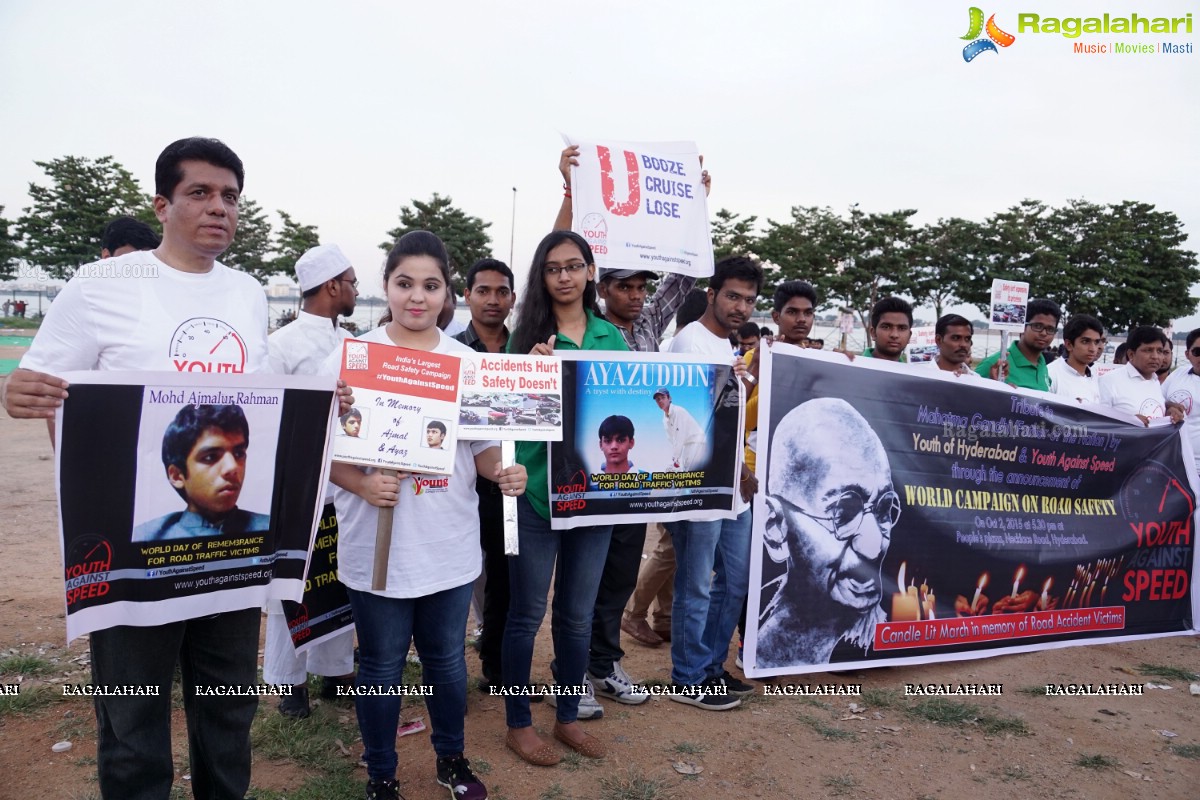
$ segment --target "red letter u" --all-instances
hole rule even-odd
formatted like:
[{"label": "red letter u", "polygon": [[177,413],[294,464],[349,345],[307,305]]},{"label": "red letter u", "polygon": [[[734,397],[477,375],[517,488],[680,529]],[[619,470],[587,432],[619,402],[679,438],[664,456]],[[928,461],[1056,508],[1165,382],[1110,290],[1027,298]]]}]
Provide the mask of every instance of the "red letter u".
[{"label": "red letter u", "polygon": [[601,188],[604,205],[613,214],[619,216],[631,216],[636,213],[640,205],[640,190],[639,171],[636,155],[628,150],[624,151],[627,171],[628,197],[624,203],[617,203],[615,197],[615,184],[613,179],[611,157],[608,147],[597,145],[601,174]]}]

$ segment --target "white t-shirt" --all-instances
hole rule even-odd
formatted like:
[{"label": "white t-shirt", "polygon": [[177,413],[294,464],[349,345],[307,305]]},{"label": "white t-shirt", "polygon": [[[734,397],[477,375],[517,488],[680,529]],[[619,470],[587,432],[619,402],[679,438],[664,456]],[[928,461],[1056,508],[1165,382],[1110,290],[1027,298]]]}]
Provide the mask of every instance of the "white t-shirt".
[{"label": "white t-shirt", "polygon": [[137,251],[88,266],[91,276],[74,276],[56,297],[27,354],[21,359],[20,367],[53,374],[76,370],[190,371],[233,374],[268,371],[267,326],[268,322],[266,294],[254,278],[216,263],[208,273],[187,273],[168,266],[148,251]]},{"label": "white t-shirt", "polygon": [[352,336],[344,327],[334,325],[330,319],[301,310],[295,320],[270,334],[267,341],[272,372],[294,375],[315,375],[321,373],[324,363],[330,354],[341,347],[341,343]]},{"label": "white t-shirt", "polygon": [[[318,316],[301,310],[296,319],[268,336],[269,363],[272,373],[293,375],[321,375],[326,359],[334,352],[340,353],[341,342],[351,337],[350,332],[340,326],[334,326],[329,318]],[[333,483],[327,483],[325,503],[333,502]]]},{"label": "white t-shirt", "polygon": [[912,366],[945,373],[966,380],[985,380],[968,367],[965,371],[960,370],[956,371],[942,370],[937,361],[936,358],[923,362],[915,362]]},{"label": "white t-shirt", "polygon": [[[704,326],[700,320],[687,325],[676,333],[669,346],[668,352],[698,354],[721,359],[723,363],[733,363],[734,358],[728,338],[715,335]],[[739,514],[750,506],[742,498],[740,492],[735,487],[735,511]],[[670,421],[665,419],[664,423],[670,430]]]},{"label": "white t-shirt", "polygon": [[[397,598],[422,597],[469,583],[481,574],[482,562],[479,538],[478,497],[475,490],[476,472],[474,456],[491,447],[500,447],[496,441],[458,442],[452,476],[418,475],[401,481],[399,502],[394,511],[386,590],[376,592],[371,589],[378,510],[357,495],[337,487],[334,498],[339,523],[338,578],[351,589]],[[440,341],[433,353],[473,353],[471,349],[440,332]],[[356,338],[363,341],[395,345],[382,326]],[[340,352],[327,360],[325,370],[337,374]]]},{"label": "white t-shirt", "polygon": [[689,324],[679,331],[670,342],[667,352],[680,353],[702,354],[722,359],[723,363],[732,363],[733,356],[730,343],[727,337],[720,337],[710,332],[699,320]]},{"label": "white t-shirt", "polygon": [[1182,405],[1186,413],[1184,430],[1189,436],[1194,452],[1197,468],[1200,469],[1200,375],[1196,375],[1191,369],[1180,368],[1171,373],[1162,385],[1163,394],[1167,400]]},{"label": "white t-shirt", "polygon": [[1100,403],[1100,392],[1097,378],[1090,374],[1086,375],[1079,375],[1068,363],[1066,358],[1058,358],[1046,366],[1050,379],[1051,393],[1064,396],[1073,402],[1084,403]]},{"label": "white t-shirt", "polygon": [[1162,417],[1165,412],[1163,389],[1156,375],[1145,379],[1132,364],[1126,364],[1109,372],[1098,379],[1100,402],[1127,413],[1152,418]]}]

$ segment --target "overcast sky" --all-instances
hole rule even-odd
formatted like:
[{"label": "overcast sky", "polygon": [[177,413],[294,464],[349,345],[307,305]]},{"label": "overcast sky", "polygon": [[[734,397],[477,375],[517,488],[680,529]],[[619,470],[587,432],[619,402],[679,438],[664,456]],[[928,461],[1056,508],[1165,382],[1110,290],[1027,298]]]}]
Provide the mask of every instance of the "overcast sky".
[{"label": "overcast sky", "polygon": [[[1065,37],[1017,32],[1017,11],[1051,17],[1099,15],[1183,16],[1197,6],[1183,2],[1028,2],[980,7],[1017,39],[1012,46],[963,62],[969,2],[625,2],[587,4],[463,2],[103,3],[5,1],[0,7],[0,203],[11,220],[28,204],[27,183],[44,179],[34,160],[112,154],[152,192],[154,158],[169,141],[189,135],[217,136],[235,149],[246,163],[246,194],[268,210],[283,209],[347,251],[363,279],[380,268],[384,233],[397,224],[400,207],[438,192],[490,223],[495,255],[524,273],[537,242],[550,226],[562,195],[556,167],[562,130],[587,139],[695,140],[714,178],[710,207],[782,220],[793,205],[861,206],[869,212],[916,207],[918,224],[954,215],[978,220],[1029,197],[1057,205],[1073,197],[1100,203],[1140,200],[1177,213],[1200,251],[1200,55],[1078,55],[1071,42],[1193,42],[1197,34]],[[516,186],[515,241],[509,240]]]}]

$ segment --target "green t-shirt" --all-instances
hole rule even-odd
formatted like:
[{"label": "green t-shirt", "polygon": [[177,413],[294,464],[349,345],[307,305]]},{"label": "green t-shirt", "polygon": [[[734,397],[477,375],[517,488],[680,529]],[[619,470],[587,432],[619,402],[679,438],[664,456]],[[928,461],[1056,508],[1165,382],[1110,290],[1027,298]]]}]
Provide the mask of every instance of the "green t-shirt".
[{"label": "green t-shirt", "polygon": [[[525,496],[544,519],[549,519],[548,449],[545,442],[518,441],[514,444],[516,461],[526,467],[528,478]],[[626,351],[630,350],[618,328],[588,311],[586,326],[582,343],[578,344],[561,334],[556,335],[555,350],[593,350]],[[509,353],[514,339],[510,337],[508,344]]]},{"label": "green t-shirt", "polygon": [[[1006,382],[1016,387],[1050,391],[1050,381],[1047,367],[1044,357],[1039,353],[1036,364],[1030,362],[1021,351],[1015,341],[1008,347],[1008,377]],[[975,368],[975,372],[985,378],[990,378],[991,367],[999,360],[1000,353],[998,352],[986,358]]]},{"label": "green t-shirt", "polygon": [[[868,358],[876,358],[873,347],[868,347],[863,351],[862,356]],[[898,358],[899,363],[907,363],[907,356],[903,351]]]}]

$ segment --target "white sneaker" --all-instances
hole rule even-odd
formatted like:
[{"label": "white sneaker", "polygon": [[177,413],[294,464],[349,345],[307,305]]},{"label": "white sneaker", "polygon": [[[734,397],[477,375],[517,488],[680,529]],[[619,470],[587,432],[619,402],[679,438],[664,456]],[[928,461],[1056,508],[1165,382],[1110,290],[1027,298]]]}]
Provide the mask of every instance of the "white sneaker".
[{"label": "white sneaker", "polygon": [[604,678],[589,674],[589,682],[595,685],[595,693],[603,697],[607,697],[624,704],[637,705],[649,700],[650,694],[640,688],[635,688],[632,680],[624,670],[620,662],[615,662],[612,673]]},{"label": "white sneaker", "polygon": [[[598,719],[603,717],[604,711],[602,706],[595,698],[593,685],[590,679],[584,677],[585,694],[580,696],[577,716],[578,720]],[[552,707],[557,708],[557,694],[548,694],[545,701]]]}]

